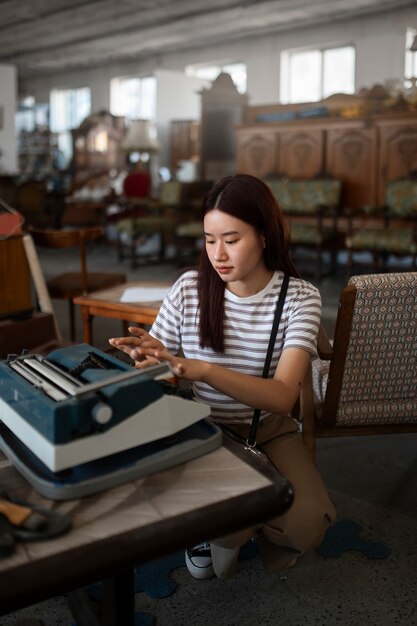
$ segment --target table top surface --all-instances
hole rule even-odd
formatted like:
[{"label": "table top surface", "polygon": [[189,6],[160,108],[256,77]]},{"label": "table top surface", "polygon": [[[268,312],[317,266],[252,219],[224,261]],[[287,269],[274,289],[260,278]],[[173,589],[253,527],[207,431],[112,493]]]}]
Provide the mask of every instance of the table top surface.
[{"label": "table top surface", "polygon": [[74,298],[73,303],[84,306],[90,306],[108,308],[106,307],[125,309],[131,308],[135,309],[139,306],[144,308],[155,309],[159,309],[161,305],[162,300],[149,301],[121,302],[121,298],[127,289],[150,288],[166,288],[171,286],[172,282],[165,281],[143,280],[129,282],[110,288]]},{"label": "table top surface", "polygon": [[222,446],[213,452],[167,470],[88,497],[61,502],[49,500],[38,494],[4,456],[0,464],[0,488],[16,498],[66,513],[71,519],[72,529],[64,536],[50,540],[16,544],[15,554],[0,560],[0,605],[3,613],[52,595],[112,576],[117,571],[214,537],[223,535],[276,515],[288,501],[288,483],[280,477],[271,477],[248,464],[226,447]]}]

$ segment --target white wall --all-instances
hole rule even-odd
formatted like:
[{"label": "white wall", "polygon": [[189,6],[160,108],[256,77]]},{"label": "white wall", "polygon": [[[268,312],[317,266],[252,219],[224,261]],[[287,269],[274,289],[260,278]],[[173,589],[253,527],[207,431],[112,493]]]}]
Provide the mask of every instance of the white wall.
[{"label": "white wall", "polygon": [[2,120],[2,124],[0,124],[0,173],[16,173],[17,169],[17,147],[16,143],[14,118],[16,109],[17,81],[17,77],[15,67],[6,65],[0,65],[0,109],[2,109],[0,116],[0,120]]},{"label": "white wall", "polygon": [[201,102],[200,93],[203,88],[210,85],[209,81],[187,76],[181,72],[169,70],[157,70],[155,74],[157,81],[157,111],[156,115],[158,139],[161,145],[161,150],[159,154],[159,164],[169,166],[169,125],[171,120],[199,120],[201,116]]}]

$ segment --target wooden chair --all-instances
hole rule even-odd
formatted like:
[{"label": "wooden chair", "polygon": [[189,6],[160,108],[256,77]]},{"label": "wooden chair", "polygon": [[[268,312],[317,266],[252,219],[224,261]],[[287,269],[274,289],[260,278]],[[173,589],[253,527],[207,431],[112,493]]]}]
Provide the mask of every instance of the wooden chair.
[{"label": "wooden chair", "polygon": [[[148,260],[152,258],[162,261],[166,260],[166,249],[175,227],[176,215],[181,205],[183,190],[182,182],[177,181],[169,181],[161,184],[159,198],[142,207],[146,210],[141,214],[118,221],[116,225],[118,242],[118,257],[121,262],[126,258],[130,258],[131,268],[135,269],[140,260]],[[155,237],[157,241],[155,248],[152,244]],[[146,250],[151,242],[150,249]]]},{"label": "wooden chair", "polygon": [[[291,247],[293,253],[301,258],[300,251],[310,250],[315,256],[314,274],[317,281],[326,275],[335,273],[337,264],[337,255],[340,237],[338,230],[338,223],[342,185],[340,180],[322,177],[313,179],[292,179],[282,178],[270,179],[266,181],[278,202],[289,223]],[[324,259],[325,254],[330,257],[327,269],[325,271]]]},{"label": "wooden chair", "polygon": [[204,197],[212,187],[214,182],[210,180],[198,180],[187,183],[183,183],[184,191],[184,196],[181,211],[178,216],[175,231],[175,236],[174,241],[177,252],[178,263],[179,267],[186,267],[193,266],[197,263],[204,240],[203,225],[201,217],[201,211]]},{"label": "wooden chair", "polygon": [[38,228],[46,228],[50,226],[52,222],[51,216],[47,213],[47,191],[45,182],[34,180],[28,180],[18,184],[16,192],[17,195],[16,199],[17,205],[16,207],[24,217],[26,225]]},{"label": "wooden chair", "polygon": [[302,423],[304,441],[309,450],[314,454],[316,437],[327,437],[412,432],[417,432],[417,272],[376,274],[351,277],[347,285],[341,293],[333,345],[327,339],[323,331],[319,333],[318,345],[320,358],[324,360],[318,365],[313,364],[312,370],[304,383],[300,398],[300,416]]},{"label": "wooden chair", "polygon": [[62,273],[46,280],[47,289],[51,298],[66,299],[69,305],[70,333],[71,341],[75,341],[75,323],[73,297],[95,291],[112,287],[126,282],[126,275],[118,272],[89,272],[87,268],[87,243],[102,237],[104,230],[100,227],[90,227],[71,230],[38,230],[33,228],[29,231],[36,245],[40,247],[58,249],[79,248],[80,271]]},{"label": "wooden chair", "polygon": [[[388,271],[390,257],[409,258],[411,262],[407,269],[417,270],[417,176],[407,178],[390,181],[387,186],[384,206],[377,206],[363,207],[361,211],[349,212],[349,231],[345,242],[348,253],[348,266],[349,274],[353,273],[354,258],[356,253],[363,252],[372,253],[372,271]],[[355,221],[360,221],[360,225],[354,226]]]}]

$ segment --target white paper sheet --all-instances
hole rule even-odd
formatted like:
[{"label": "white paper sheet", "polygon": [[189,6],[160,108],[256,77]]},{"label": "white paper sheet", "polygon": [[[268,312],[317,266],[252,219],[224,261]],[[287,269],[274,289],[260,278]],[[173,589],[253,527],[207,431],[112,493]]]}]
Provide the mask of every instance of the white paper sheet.
[{"label": "white paper sheet", "polygon": [[120,298],[120,302],[128,303],[131,302],[158,302],[163,300],[171,287],[133,287],[125,290]]}]

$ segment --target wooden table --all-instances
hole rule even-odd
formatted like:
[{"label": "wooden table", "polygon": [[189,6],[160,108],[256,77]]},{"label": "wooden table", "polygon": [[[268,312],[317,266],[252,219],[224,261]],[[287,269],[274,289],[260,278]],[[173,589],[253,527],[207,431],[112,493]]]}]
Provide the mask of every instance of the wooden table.
[{"label": "wooden table", "polygon": [[[249,465],[232,452],[235,443],[227,443],[228,448],[223,446],[211,453],[181,465],[93,496],[67,502],[53,502],[38,495],[26,481],[8,461],[0,462],[0,487],[16,497],[67,513],[72,521],[72,530],[64,536],[47,541],[17,544],[14,554],[0,561],[0,613],[4,614],[30,604],[102,580],[106,582],[104,598],[112,600],[103,612],[103,623],[109,626],[134,626],[134,566],[191,545],[232,532],[284,512],[292,502],[292,489],[282,477],[256,465]],[[78,626],[94,626],[94,615],[76,615]],[[73,599],[78,594],[69,594]]]},{"label": "wooden table", "polygon": [[128,322],[134,322],[143,325],[151,325],[155,319],[161,305],[161,301],[153,302],[136,302],[124,303],[120,301],[121,297],[125,290],[129,288],[146,287],[169,287],[172,283],[160,281],[149,281],[144,280],[128,283],[108,289],[91,293],[87,295],[74,298],[74,304],[81,306],[81,314],[83,322],[83,341],[91,345],[93,340],[92,327],[92,323],[95,316],[117,319]]}]

